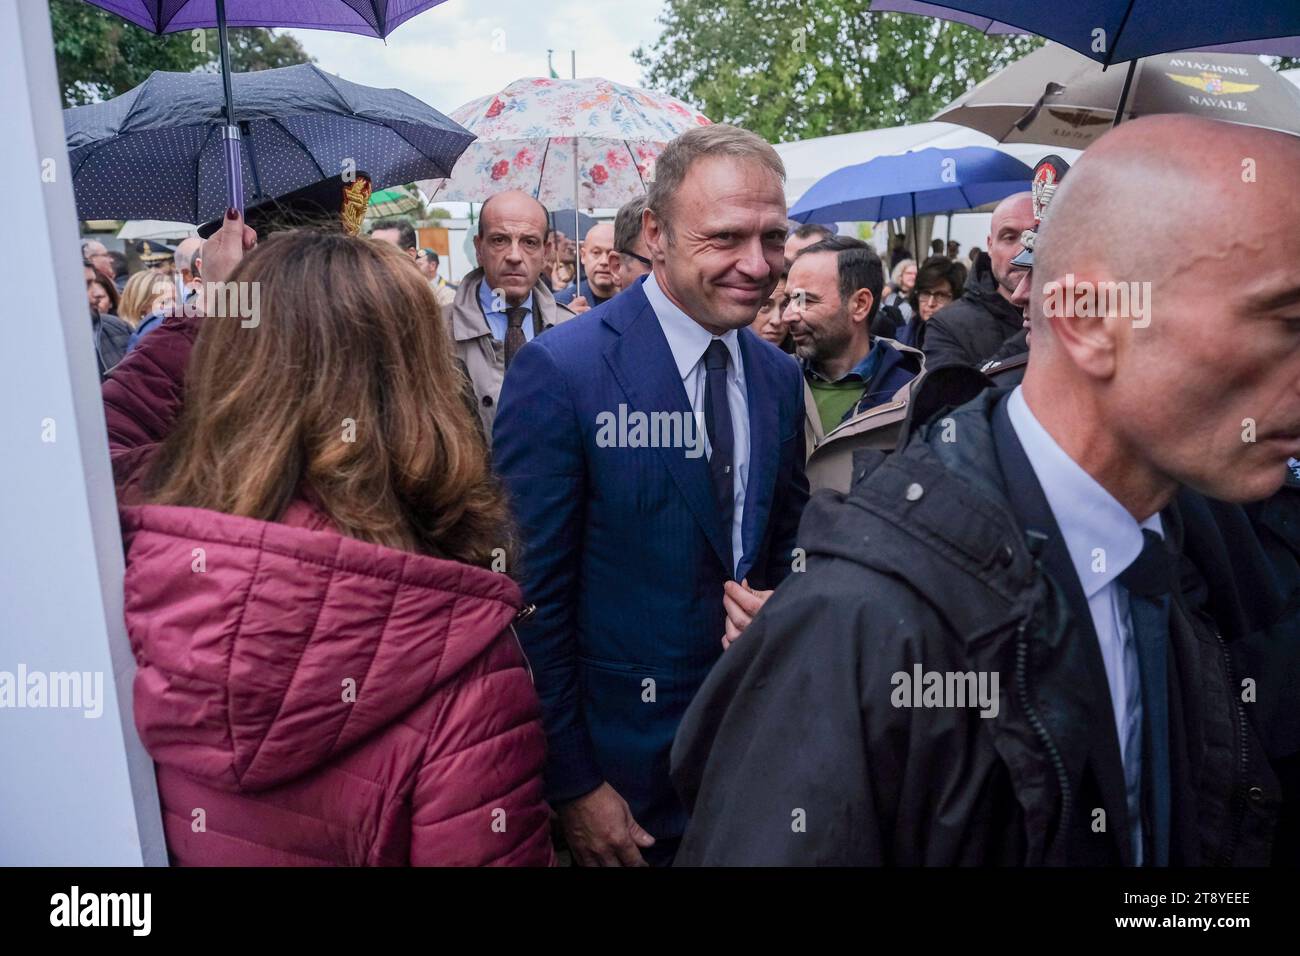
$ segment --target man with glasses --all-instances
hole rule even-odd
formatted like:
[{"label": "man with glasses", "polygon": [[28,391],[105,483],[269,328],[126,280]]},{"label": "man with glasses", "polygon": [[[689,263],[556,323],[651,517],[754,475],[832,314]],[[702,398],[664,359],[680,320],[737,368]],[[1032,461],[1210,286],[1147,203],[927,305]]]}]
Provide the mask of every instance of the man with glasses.
[{"label": "man with glasses", "polygon": [[573,284],[555,295],[557,303],[567,305],[574,313],[581,313],[612,298],[619,290],[616,273],[611,264],[611,253],[614,247],[614,225],[605,222],[596,224],[589,229],[580,249],[583,270],[581,288],[576,290]]},{"label": "man with glasses", "polygon": [[634,282],[651,271],[652,265],[648,249],[641,235],[643,214],[646,206],[646,196],[640,196],[624,204],[618,211],[614,224],[614,250],[610,256],[611,267],[615,273],[620,291],[626,289]]},{"label": "man with glasses", "polygon": [[1011,301],[1024,270],[1012,264],[1012,260],[1023,248],[1020,236],[1035,225],[1031,193],[1023,191],[1004,199],[995,209],[991,218],[987,256],[981,255],[973,265],[960,298],[940,310],[926,326],[923,344],[929,369],[949,364],[961,364],[978,367],[995,354],[1007,339],[1020,333],[1023,320],[1022,310]]}]

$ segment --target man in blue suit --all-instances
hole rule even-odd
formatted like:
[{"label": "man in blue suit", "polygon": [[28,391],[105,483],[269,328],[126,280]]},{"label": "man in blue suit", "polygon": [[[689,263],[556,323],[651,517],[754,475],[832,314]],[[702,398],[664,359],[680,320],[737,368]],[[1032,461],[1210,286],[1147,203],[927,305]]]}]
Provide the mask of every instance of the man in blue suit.
[{"label": "man in blue suit", "polygon": [[747,329],[781,275],[786,225],[782,162],[771,146],[752,133],[717,124],[692,130],[670,143],[659,158],[642,223],[653,271],[610,301],[523,347],[505,379],[494,429],[494,463],[510,492],[525,550],[520,583],[537,613],[518,629],[541,698],[549,748],[547,790],[577,861],[585,865],[670,864],[687,819],[667,776],[669,753],[680,718],[724,647],[763,599],[796,566],[795,533],[805,500],[802,379],[794,360]]}]

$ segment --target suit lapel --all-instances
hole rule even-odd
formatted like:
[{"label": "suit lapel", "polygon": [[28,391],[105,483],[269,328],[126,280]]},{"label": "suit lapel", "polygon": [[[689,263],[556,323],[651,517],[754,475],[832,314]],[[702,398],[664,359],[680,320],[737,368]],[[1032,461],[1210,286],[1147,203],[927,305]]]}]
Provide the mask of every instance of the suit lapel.
[{"label": "suit lapel", "polygon": [[750,572],[756,559],[773,501],[776,475],[779,468],[780,442],[778,415],[777,387],[760,352],[762,345],[748,329],[740,329],[738,338],[744,367],[749,424],[749,456],[742,525],[743,554],[738,562],[737,578],[744,579]]},{"label": "suit lapel", "polygon": [[[1063,734],[1073,733],[1090,744],[1086,751],[1075,750],[1078,757],[1085,757],[1097,779],[1109,825],[1107,829],[1123,863],[1133,865],[1127,810],[1127,792],[1105,668],[1087,600],[1062,535],[1035,474],[1011,424],[1005,395],[994,410],[993,425],[995,444],[1009,499],[1023,531],[1039,531],[1046,539],[1039,557],[1045,570],[1065,594],[1086,672],[1081,676],[1087,692],[1078,696],[1088,711],[1080,726],[1061,728]],[[1071,774],[1077,781],[1082,774]]]},{"label": "suit lapel", "polygon": [[[629,299],[621,316],[607,318],[607,323],[621,332],[620,337],[605,350],[605,358],[627,398],[630,409],[649,413],[667,411],[691,417],[692,410],[670,348],[652,308],[637,286],[619,297]],[[688,458],[683,448],[659,447],[657,451],[729,575],[731,570],[729,528],[724,532],[712,491],[712,484],[706,457]]]}]

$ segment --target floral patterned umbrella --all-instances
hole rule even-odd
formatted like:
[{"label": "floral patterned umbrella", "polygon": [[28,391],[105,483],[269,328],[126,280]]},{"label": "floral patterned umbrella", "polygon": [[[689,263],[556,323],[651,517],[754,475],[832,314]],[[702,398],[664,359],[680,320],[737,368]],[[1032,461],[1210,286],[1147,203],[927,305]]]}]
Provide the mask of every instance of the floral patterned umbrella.
[{"label": "floral patterned umbrella", "polygon": [[[436,201],[482,201],[499,192],[517,188],[535,196],[548,207],[613,208],[643,193],[653,174],[654,161],[666,143],[691,128],[711,121],[677,99],[598,78],[576,79],[525,78],[513,82],[499,92],[467,103],[450,115],[478,137],[459,159],[449,179],[424,181],[419,186]],[[574,154],[577,147],[576,187]]]}]

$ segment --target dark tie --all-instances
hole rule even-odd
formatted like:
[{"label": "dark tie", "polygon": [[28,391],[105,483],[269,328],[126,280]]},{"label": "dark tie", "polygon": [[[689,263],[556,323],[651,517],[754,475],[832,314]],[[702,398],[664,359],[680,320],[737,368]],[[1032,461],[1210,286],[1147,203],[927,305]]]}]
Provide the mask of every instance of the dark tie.
[{"label": "dark tie", "polygon": [[1167,652],[1169,637],[1170,592],[1173,588],[1173,563],[1160,535],[1143,529],[1144,545],[1139,557],[1117,578],[1129,593],[1130,611],[1138,659],[1146,744],[1143,756],[1143,787],[1150,816],[1150,853],[1145,861],[1147,865],[1169,866],[1171,803],[1170,755],[1167,674]]},{"label": "dark tie", "polygon": [[504,342],[505,348],[505,366],[509,367],[515,355],[526,343],[526,339],[523,329],[523,321],[529,310],[523,306],[517,306],[506,309],[507,321],[507,329]]},{"label": "dark tie", "polygon": [[[723,529],[730,554],[734,509],[734,440],[733,425],[728,396],[727,372],[730,355],[722,340],[714,339],[707,348],[704,357],[706,372],[705,403],[705,422],[711,450],[709,467]],[[734,553],[731,564],[727,569],[728,576],[734,574]]]}]

